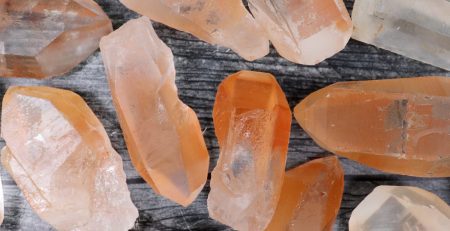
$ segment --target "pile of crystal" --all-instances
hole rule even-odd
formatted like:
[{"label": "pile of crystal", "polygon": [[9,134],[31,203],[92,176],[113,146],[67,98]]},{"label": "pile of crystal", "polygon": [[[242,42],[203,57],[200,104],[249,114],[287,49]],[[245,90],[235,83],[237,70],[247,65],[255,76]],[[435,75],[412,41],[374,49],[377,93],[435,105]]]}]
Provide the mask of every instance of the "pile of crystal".
[{"label": "pile of crystal", "polygon": [[238,230],[264,230],[269,223],[275,211],[280,196],[285,169],[287,149],[289,140],[291,121],[291,112],[284,93],[273,76],[265,73],[246,71],[241,71],[226,78],[219,86],[213,111],[214,128],[221,149],[218,163],[212,173],[211,182],[211,189],[208,199],[208,209],[211,217]]},{"label": "pile of crystal", "polygon": [[299,230],[318,231],[331,230],[340,207],[344,186],[344,173],[337,157],[333,156],[312,161],[290,170],[286,172],[284,180],[281,194],[276,211],[266,231]]},{"label": "pile of crystal", "polygon": [[341,82],[322,89],[313,93],[296,106],[294,113],[297,120],[303,128],[322,148],[380,170],[399,174],[424,177],[450,177],[450,111],[450,78],[444,77],[422,77],[420,78],[411,78],[367,81]]},{"label": "pile of crystal", "polygon": [[148,17],[153,20],[167,25],[173,28],[190,33],[207,42],[230,48],[244,58],[251,61],[262,57],[268,54],[269,50],[269,42],[262,28],[256,22],[249,12],[245,8],[241,0],[167,0],[163,1],[159,0],[119,0],[128,8]]},{"label": "pile of crystal", "polygon": [[252,12],[256,19],[265,29],[271,41],[281,56],[293,62],[302,64],[313,65],[318,63],[332,56],[344,48],[351,36],[353,27],[349,14],[342,0],[279,0],[275,1],[257,0],[249,0],[249,5]]},{"label": "pile of crystal", "polygon": [[354,209],[349,221],[349,231],[371,231],[375,230],[398,231],[408,231],[412,230],[429,231],[442,231],[449,230],[450,224],[450,207],[444,201],[434,194],[419,188],[403,186],[378,186]]},{"label": "pile of crystal", "polygon": [[98,44],[101,37],[111,32],[112,28],[109,18],[95,2],[91,0],[5,0],[0,2],[0,77],[17,77],[46,78],[61,75],[69,71],[85,59],[98,48]]},{"label": "pile of crystal", "polygon": [[199,122],[195,112],[181,101],[178,97],[175,82],[175,70],[172,52],[157,36],[148,18],[143,17],[128,22],[117,30],[101,40],[100,46],[115,106],[133,164],[144,179],[158,193],[184,206],[189,205],[197,196],[202,189],[207,179],[209,163],[209,157]]},{"label": "pile of crystal", "polygon": [[10,87],[3,99],[1,122],[1,132],[7,146],[2,149],[1,154],[2,164],[12,177],[33,209],[40,217],[58,230],[96,230],[100,227],[105,230],[115,230],[120,231],[132,228],[138,215],[138,211],[131,201],[130,194],[126,184],[126,176],[123,169],[121,158],[112,147],[109,139],[101,123],[80,96],[67,90],[45,87]]},{"label": "pile of crystal", "polygon": [[436,66],[446,69],[450,71],[450,1],[446,0],[380,0],[356,0],[353,8],[352,17],[355,29],[352,37],[357,40],[374,45],[411,58]]}]

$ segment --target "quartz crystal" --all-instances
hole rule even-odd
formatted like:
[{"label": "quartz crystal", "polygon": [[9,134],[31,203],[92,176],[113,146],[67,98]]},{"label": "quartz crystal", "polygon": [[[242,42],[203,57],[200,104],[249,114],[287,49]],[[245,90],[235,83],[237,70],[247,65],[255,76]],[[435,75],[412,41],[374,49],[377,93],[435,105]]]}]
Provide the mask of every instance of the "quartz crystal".
[{"label": "quartz crystal", "polygon": [[355,28],[353,35],[354,39],[377,46],[408,57],[436,66],[446,69],[450,71],[450,0],[445,0],[356,0],[353,9],[352,18]]},{"label": "quartz crystal", "polygon": [[450,111],[450,78],[444,77],[423,77],[417,78],[384,80],[345,82],[335,84],[315,92],[302,101],[295,109],[294,113],[297,120],[306,132],[322,147],[328,150],[374,168],[388,172],[413,176],[430,177],[450,177]]},{"label": "quartz crystal", "polygon": [[116,31],[103,38],[100,45],[114,102],[132,161],[139,173],[153,188],[156,192],[184,206],[189,205],[197,196],[202,189],[207,179],[209,163],[209,156],[198,119],[194,111],[178,99],[175,81],[175,70],[172,52],[157,36],[148,18],[143,17],[128,22]]},{"label": "quartz crystal", "polygon": [[275,1],[261,0],[249,0],[251,10],[256,19],[265,29],[271,41],[281,56],[293,62],[302,64],[313,65],[318,63],[340,51],[345,47],[352,33],[352,23],[348,12],[342,0],[279,0]]},{"label": "quartz crystal", "polygon": [[95,2],[90,0],[0,0],[0,77],[21,77],[44,78],[61,75],[69,71],[82,61],[98,48],[98,43],[101,37],[111,32],[112,28],[109,18]]},{"label": "quartz crystal", "polygon": [[101,123],[80,96],[67,90],[45,87],[10,87],[4,96],[1,120],[1,132],[7,146],[2,149],[1,156],[2,164],[12,177],[35,212],[44,220],[59,230],[96,230],[100,227],[104,230],[115,230],[120,231],[132,228],[139,213],[132,202],[126,183],[126,176],[123,170],[122,159],[112,147],[108,137]]},{"label": "quartz crystal", "polygon": [[301,230],[316,231],[320,231],[331,230],[333,224],[340,207],[344,186],[344,173],[337,157],[333,156],[315,160],[299,166],[286,172],[284,179],[283,186],[279,202],[275,213],[266,231]]},{"label": "quartz crystal", "polygon": [[245,8],[241,0],[167,0],[163,1],[159,0],[119,0],[127,7],[158,22],[165,24],[176,29],[190,33],[203,40],[212,44],[216,44],[230,48],[244,58],[248,60],[253,60],[265,56],[269,51],[269,42],[263,30],[248,11]]},{"label": "quartz crystal", "polygon": [[426,231],[444,231],[449,230],[450,224],[450,207],[444,201],[434,194],[419,188],[403,186],[378,186],[355,208],[349,221],[349,231],[409,231],[415,230]]},{"label": "quartz crystal", "polygon": [[291,125],[291,112],[284,94],[274,77],[271,74],[247,71],[241,71],[226,78],[219,86],[213,111],[213,116],[215,131],[221,150],[217,165],[212,173],[211,182],[211,189],[208,199],[208,209],[211,217],[238,230],[264,230],[269,223],[274,213],[281,192]]}]

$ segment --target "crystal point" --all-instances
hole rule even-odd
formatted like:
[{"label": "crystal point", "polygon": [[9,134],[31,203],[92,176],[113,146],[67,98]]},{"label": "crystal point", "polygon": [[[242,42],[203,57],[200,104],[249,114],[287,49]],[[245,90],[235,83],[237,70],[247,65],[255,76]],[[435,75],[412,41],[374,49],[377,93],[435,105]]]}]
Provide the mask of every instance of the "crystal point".
[{"label": "crystal point", "polygon": [[199,121],[194,111],[182,102],[178,97],[175,82],[175,70],[172,52],[157,36],[148,18],[143,17],[128,22],[114,32],[102,39],[100,46],[114,102],[130,155],[134,165],[140,174],[152,187],[156,192],[184,206],[188,205],[197,197],[204,185],[208,176],[209,157],[203,137]]},{"label": "crystal point", "polygon": [[318,63],[340,51],[345,47],[352,33],[352,23],[348,12],[342,0],[279,0],[275,1],[259,0],[249,0],[249,5],[252,12],[256,19],[264,28],[269,36],[270,40],[280,54],[280,55],[293,62],[302,64],[313,65]]},{"label": "crystal point", "polygon": [[138,212],[131,200],[127,186],[121,158],[112,147],[105,130],[100,122],[81,97],[70,91],[46,87],[11,87],[5,94],[2,107],[1,132],[7,146],[2,149],[1,159],[3,165],[12,177],[35,212],[44,220],[59,230],[97,230],[99,226],[106,230],[127,230],[133,227],[135,221],[138,216]]},{"label": "crystal point", "polygon": [[450,71],[450,1],[446,0],[380,0],[356,0],[353,8],[352,17],[355,29],[352,37],[357,40],[374,45],[411,58],[436,66],[446,69]]},{"label": "crystal point", "polygon": [[265,34],[262,29],[249,12],[245,8],[241,0],[168,0],[164,1],[156,0],[120,0],[124,5],[137,12],[148,17],[153,20],[167,25],[173,28],[190,33],[207,42],[220,45],[231,49],[247,60],[254,60],[262,57],[268,54],[269,50],[269,42]]},{"label": "crystal point", "polygon": [[0,77],[28,77],[40,79],[64,74],[84,60],[98,48],[98,43],[101,37],[112,31],[112,26],[108,17],[94,1],[90,0],[5,0],[0,2]]},{"label": "crystal point", "polygon": [[446,77],[422,77],[414,78],[367,81],[343,82],[332,85],[315,92],[304,99],[294,110],[295,117],[306,132],[322,147],[330,151],[374,168],[388,172],[407,175],[425,177],[450,177],[450,136],[448,132],[450,128],[450,79]]},{"label": "crystal point", "polygon": [[268,225],[275,210],[281,190],[284,173],[291,121],[291,114],[289,106],[282,90],[273,76],[269,74],[249,71],[241,71],[226,78],[219,86],[213,111],[213,117],[215,130],[219,143],[221,151],[217,165],[212,172],[211,183],[211,189],[208,199],[208,209],[211,217],[238,230],[263,230]]},{"label": "crystal point", "polygon": [[431,231],[444,231],[449,229],[450,225],[450,207],[444,201],[434,194],[420,188],[403,186],[378,186],[353,210],[349,222],[349,231],[371,231],[375,230],[396,231],[408,231],[412,230]]}]

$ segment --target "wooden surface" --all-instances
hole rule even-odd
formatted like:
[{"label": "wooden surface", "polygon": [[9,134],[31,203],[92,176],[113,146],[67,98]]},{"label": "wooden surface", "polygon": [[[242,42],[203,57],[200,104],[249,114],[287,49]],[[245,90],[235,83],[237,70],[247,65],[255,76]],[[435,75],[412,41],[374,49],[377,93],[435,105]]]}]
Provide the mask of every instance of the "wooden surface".
[{"label": "wooden surface", "polygon": [[[217,85],[228,75],[243,69],[269,72],[275,75],[293,107],[308,94],[330,84],[341,81],[390,78],[433,75],[450,76],[449,72],[352,40],[345,50],[316,66],[304,66],[291,63],[283,59],[272,49],[270,55],[254,62],[247,62],[227,49],[206,44],[185,33],[179,32],[155,23],[157,33],[173,51],[176,60],[177,82],[181,99],[197,112],[203,129],[205,129],[205,138],[211,156],[210,171],[215,165],[219,154],[219,150],[215,136],[211,115]],[[122,156],[132,199],[139,210],[140,216],[135,225],[135,230],[230,230],[226,226],[219,224],[208,217],[206,202],[209,185],[209,181],[196,201],[189,207],[183,208],[155,194],[136,172],[131,164],[112,103],[101,58],[99,52],[95,52],[91,57],[65,76],[43,81],[24,79],[0,78],[0,95],[11,85],[46,85],[73,90],[82,96],[104,124],[114,147]],[[408,185],[420,187],[435,193],[450,204],[450,178],[424,179],[387,174],[367,168],[347,159],[341,158],[346,174],[345,190],[341,209],[336,222],[335,230],[347,230],[347,223],[352,210],[377,185]],[[5,198],[5,220],[0,230],[52,230],[49,226],[35,215],[8,174],[2,168],[1,175],[3,179]],[[287,167],[291,168],[312,159],[331,154],[319,148],[301,129],[297,123],[293,121]],[[113,21],[114,27],[117,28],[129,19],[137,17],[135,13],[130,12],[116,0],[97,0]],[[345,1],[350,11],[354,1]],[[2,140],[0,146],[5,145]]]}]

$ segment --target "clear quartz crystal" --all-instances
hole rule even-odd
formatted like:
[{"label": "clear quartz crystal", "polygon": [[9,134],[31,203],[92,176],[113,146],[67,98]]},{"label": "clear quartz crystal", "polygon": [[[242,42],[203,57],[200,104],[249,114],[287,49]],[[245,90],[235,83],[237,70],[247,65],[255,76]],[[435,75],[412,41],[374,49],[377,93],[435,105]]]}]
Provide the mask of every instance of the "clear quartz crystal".
[{"label": "clear quartz crystal", "polygon": [[450,1],[444,0],[356,0],[353,9],[352,18],[355,29],[352,37],[357,40],[377,46],[408,57],[439,67],[450,70]]}]

